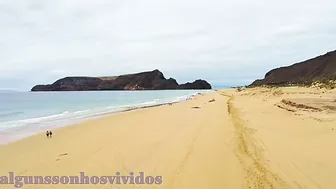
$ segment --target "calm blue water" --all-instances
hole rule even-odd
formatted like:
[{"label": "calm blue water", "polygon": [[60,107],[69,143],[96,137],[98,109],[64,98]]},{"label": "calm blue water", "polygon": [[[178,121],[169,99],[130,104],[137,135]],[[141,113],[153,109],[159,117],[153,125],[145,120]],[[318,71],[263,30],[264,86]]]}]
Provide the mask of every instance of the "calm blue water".
[{"label": "calm blue water", "polygon": [[114,91],[92,92],[38,92],[34,93],[30,92],[0,92],[0,132],[8,132],[28,130],[32,130],[41,131],[50,128],[71,123],[79,120],[83,120],[104,114],[122,111],[124,110],[161,104],[181,101],[200,92],[205,92],[207,91],[193,90],[174,90],[170,91],[164,90],[166,91]]}]

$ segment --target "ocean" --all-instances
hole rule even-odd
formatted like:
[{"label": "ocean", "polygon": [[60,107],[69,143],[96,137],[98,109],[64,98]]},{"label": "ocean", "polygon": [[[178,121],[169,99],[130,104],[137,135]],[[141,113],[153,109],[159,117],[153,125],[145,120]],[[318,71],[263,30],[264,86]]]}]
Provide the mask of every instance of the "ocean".
[{"label": "ocean", "polygon": [[103,91],[57,92],[20,92],[0,91],[0,144],[4,144],[19,139],[33,135],[37,133],[90,119],[96,118],[105,115],[133,109],[146,107],[169,103],[179,102],[199,93],[209,92],[209,90],[162,90],[158,91]]}]

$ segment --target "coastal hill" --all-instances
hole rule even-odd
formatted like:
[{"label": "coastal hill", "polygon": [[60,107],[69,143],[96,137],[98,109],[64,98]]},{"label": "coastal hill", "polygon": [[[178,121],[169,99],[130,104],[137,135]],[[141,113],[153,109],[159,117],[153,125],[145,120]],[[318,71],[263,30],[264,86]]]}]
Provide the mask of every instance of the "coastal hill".
[{"label": "coastal hill", "polygon": [[32,88],[31,91],[83,91],[106,90],[146,90],[185,89],[211,89],[211,85],[207,81],[203,80],[197,80],[193,82],[179,85],[176,80],[172,78],[166,79],[161,71],[157,70],[151,71],[117,76],[107,77],[67,77],[60,79],[56,81],[52,84],[44,85],[37,85]]},{"label": "coastal hill", "polygon": [[290,66],[277,68],[270,71],[266,74],[264,79],[260,79],[253,82],[250,86],[271,85],[277,85],[300,84],[310,84],[315,81],[330,80],[336,80],[336,51],[332,51],[318,57],[294,64]]}]

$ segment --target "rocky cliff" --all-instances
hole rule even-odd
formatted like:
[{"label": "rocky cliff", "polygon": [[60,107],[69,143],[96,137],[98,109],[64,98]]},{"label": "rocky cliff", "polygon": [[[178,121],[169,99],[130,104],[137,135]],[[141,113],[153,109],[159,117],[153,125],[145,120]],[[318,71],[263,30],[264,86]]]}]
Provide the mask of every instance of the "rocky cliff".
[{"label": "rocky cliff", "polygon": [[44,85],[37,85],[32,88],[31,91],[82,91],[105,90],[154,90],[177,89],[211,89],[211,85],[207,81],[201,80],[197,80],[193,82],[180,85],[172,78],[166,79],[163,74],[163,73],[158,70],[153,70],[155,71],[144,72],[133,74],[109,77],[66,77],[58,80],[52,84]]},{"label": "rocky cliff", "polygon": [[294,64],[290,66],[277,68],[270,71],[265,75],[264,79],[257,80],[253,82],[250,86],[268,85],[275,85],[298,84],[309,84],[313,82],[327,79],[336,80],[336,51],[332,51],[318,57]]}]

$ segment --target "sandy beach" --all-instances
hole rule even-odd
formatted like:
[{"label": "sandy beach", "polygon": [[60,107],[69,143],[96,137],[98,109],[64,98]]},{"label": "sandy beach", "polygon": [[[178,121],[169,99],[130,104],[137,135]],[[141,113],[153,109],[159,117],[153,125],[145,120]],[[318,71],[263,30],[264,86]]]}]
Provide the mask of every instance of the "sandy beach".
[{"label": "sandy beach", "polygon": [[[180,103],[125,112],[54,130],[53,138],[47,139],[44,133],[0,147],[0,175],[7,176],[10,171],[19,176],[72,176],[84,171],[86,176],[112,176],[119,172],[127,177],[131,171],[136,177],[139,172],[144,172],[146,176],[162,176],[162,184],[142,185],[128,184],[98,185],[25,185],[24,188],[149,188],[176,189],[221,189],[252,188],[256,189],[269,188],[322,188],[331,189],[336,187],[336,152],[334,148],[336,141],[336,118],[335,107],[336,91],[326,91],[321,89],[289,87],[287,88],[256,88],[239,90],[235,89],[221,90],[198,96],[194,99]],[[12,184],[0,186],[2,188],[13,188]],[[215,98],[213,102],[208,101]]]}]

